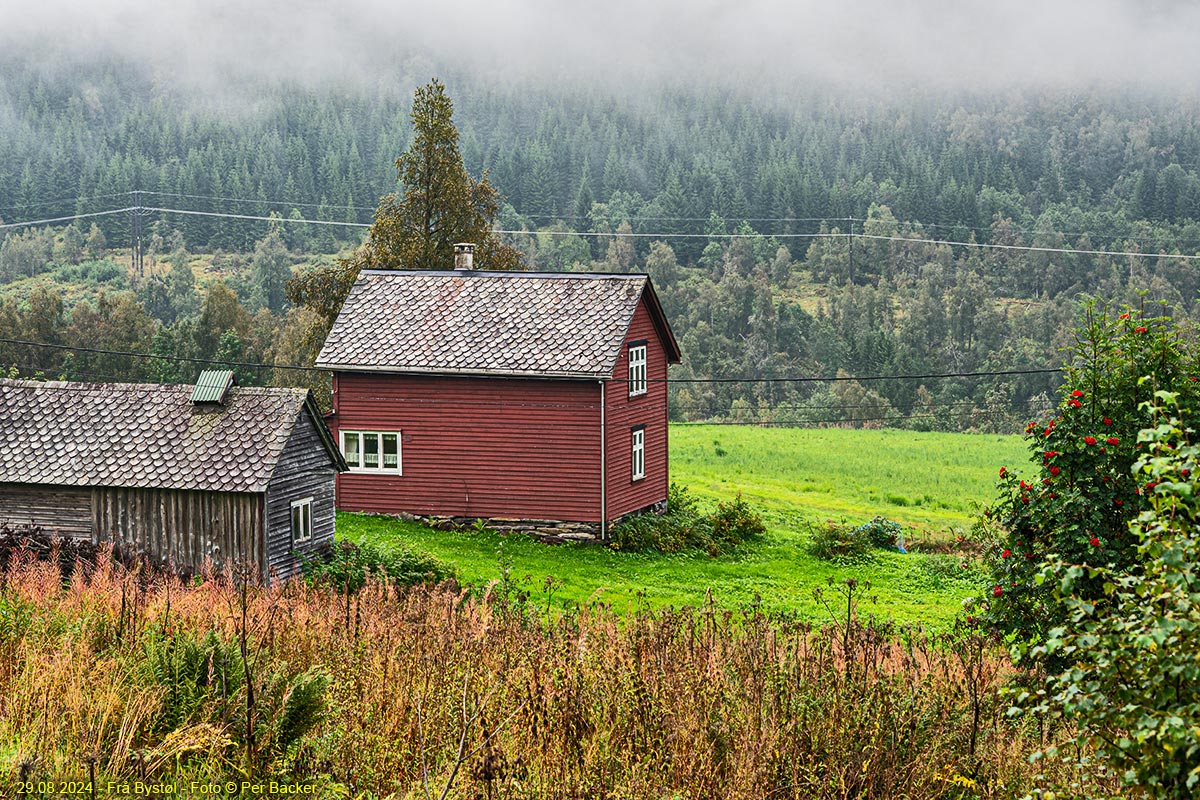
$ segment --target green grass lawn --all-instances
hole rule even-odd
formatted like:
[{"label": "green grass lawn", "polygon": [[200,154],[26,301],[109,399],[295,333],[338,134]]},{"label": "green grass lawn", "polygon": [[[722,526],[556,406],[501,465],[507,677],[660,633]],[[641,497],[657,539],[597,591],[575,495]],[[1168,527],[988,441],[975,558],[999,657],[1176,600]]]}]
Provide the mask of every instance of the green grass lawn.
[{"label": "green grass lawn", "polygon": [[882,431],[775,429],[684,425],[671,428],[672,477],[706,502],[742,495],[765,514],[768,536],[734,554],[713,559],[703,554],[670,555],[622,553],[595,546],[548,546],[523,537],[471,531],[447,532],[385,518],[353,514],[338,515],[339,535],[350,540],[426,551],[456,566],[463,581],[481,586],[500,577],[503,566],[538,602],[546,602],[546,578],[558,580],[551,603],[604,601],[619,610],[640,602],[678,606],[703,604],[709,592],[717,603],[730,609],[745,606],[760,598],[764,609],[794,612],[817,621],[826,615],[813,596],[813,589],[850,576],[870,581],[875,603],[864,603],[863,610],[900,621],[945,626],[972,592],[974,569],[961,569],[959,559],[947,556],[876,552],[869,562],[841,566],[819,561],[805,553],[804,519],[835,518],[858,524],[879,513],[914,528],[917,541],[947,538],[953,528],[969,526],[974,506],[991,498],[997,468],[1022,464],[1029,457],[1021,437]]}]

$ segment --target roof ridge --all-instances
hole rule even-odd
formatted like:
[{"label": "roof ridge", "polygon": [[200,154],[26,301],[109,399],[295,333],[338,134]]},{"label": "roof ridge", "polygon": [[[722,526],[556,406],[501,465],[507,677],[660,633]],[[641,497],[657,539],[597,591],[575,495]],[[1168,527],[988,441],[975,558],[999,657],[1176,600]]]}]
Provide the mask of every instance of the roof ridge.
[{"label": "roof ridge", "polygon": [[462,277],[546,278],[559,279],[609,279],[632,280],[649,278],[648,273],[565,272],[482,270],[415,270],[393,269],[363,269],[360,274],[375,275],[436,277]]},{"label": "roof ridge", "polygon": [[[190,391],[194,388],[194,384],[159,383],[143,382],[103,382],[56,380],[47,381],[13,378],[0,378],[0,387],[25,388],[36,389],[97,390],[130,391],[135,390],[158,391],[175,391],[179,392]],[[229,390],[245,394],[278,394],[303,393],[308,389],[297,387],[234,386]]]}]

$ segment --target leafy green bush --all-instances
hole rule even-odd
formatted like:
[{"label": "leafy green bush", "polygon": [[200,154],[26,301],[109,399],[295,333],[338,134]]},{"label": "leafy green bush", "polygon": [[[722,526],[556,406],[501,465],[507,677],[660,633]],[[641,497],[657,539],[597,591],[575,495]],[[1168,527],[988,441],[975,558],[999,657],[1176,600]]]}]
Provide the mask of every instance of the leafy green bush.
[{"label": "leafy green bush", "polygon": [[765,533],[765,525],[760,517],[739,494],[735,500],[728,503],[719,502],[713,515],[706,515],[699,509],[696,499],[689,494],[686,488],[673,483],[670,487],[666,512],[659,514],[643,514],[627,517],[610,530],[612,549],[631,551],[655,551],[671,553],[700,548],[714,557],[727,552],[742,543]]},{"label": "leafy green bush", "polygon": [[722,546],[735,546],[743,542],[762,536],[766,531],[765,523],[760,515],[747,503],[739,492],[732,502],[718,502],[715,512],[709,517],[710,521],[712,538]]},{"label": "leafy green bush", "polygon": [[[1050,718],[1065,717],[1078,723],[1077,747],[1052,748],[1043,754],[1080,762],[1081,769],[1108,768],[1153,798],[1193,798],[1200,795],[1200,595],[1195,588],[1200,582],[1200,494],[1196,493],[1200,446],[1189,442],[1176,393],[1158,392],[1159,402],[1167,406],[1171,416],[1139,437],[1151,447],[1135,464],[1134,475],[1151,485],[1146,509],[1130,527],[1143,568],[1127,572],[1115,564],[1099,568],[1053,558],[1041,576],[1070,615],[1070,623],[1052,630],[1043,649],[1071,666],[1048,680],[1045,692],[1023,697],[1023,704]],[[1100,582],[1103,602],[1090,598],[1091,586]],[[1095,748],[1101,758],[1085,757]]]},{"label": "leafy green bush", "polygon": [[[1049,631],[1069,620],[1069,610],[1037,578],[1051,556],[1081,565],[1111,565],[1118,574],[1137,567],[1143,558],[1128,523],[1147,507],[1146,480],[1133,477],[1132,467],[1138,456],[1137,435],[1150,421],[1148,406],[1156,389],[1168,389],[1196,397],[1196,349],[1168,316],[1144,320],[1131,311],[1116,315],[1089,305],[1073,346],[1057,413],[1049,421],[1030,424],[1025,431],[1039,469],[1028,477],[1001,466],[999,473],[999,499],[984,515],[999,529],[983,551],[992,574],[983,591],[991,607],[985,618],[995,630],[1013,638],[1024,657],[1045,640]],[[1074,582],[1076,596],[1094,603],[1104,598],[1103,581],[1084,577]],[[1047,664],[1053,672],[1068,665],[1055,650]]]},{"label": "leafy green bush", "polygon": [[310,583],[330,585],[343,592],[354,593],[361,589],[369,576],[385,577],[395,583],[410,584],[437,582],[455,577],[454,568],[430,555],[405,549],[386,550],[368,543],[358,544],[342,541],[336,544],[329,553],[316,555],[303,561],[302,574]]},{"label": "leafy green bush", "polygon": [[810,539],[808,545],[809,554],[822,560],[843,563],[851,563],[868,559],[872,546],[864,526],[853,526],[831,520],[809,523]]},{"label": "leafy green bush", "polygon": [[117,263],[107,260],[99,260],[57,267],[53,272],[54,277],[63,283],[81,284],[91,286],[97,286],[104,285],[110,287],[124,288],[126,281],[126,270]]},{"label": "leafy green bush", "polygon": [[881,516],[876,516],[860,527],[873,547],[884,549],[895,549],[903,539],[904,527],[898,523]]}]

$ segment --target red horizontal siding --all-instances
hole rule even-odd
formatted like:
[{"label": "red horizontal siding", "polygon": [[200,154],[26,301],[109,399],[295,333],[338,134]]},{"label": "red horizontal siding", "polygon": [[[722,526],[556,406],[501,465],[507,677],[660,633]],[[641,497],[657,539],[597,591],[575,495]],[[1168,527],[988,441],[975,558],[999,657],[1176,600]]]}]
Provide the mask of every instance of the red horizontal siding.
[{"label": "red horizontal siding", "polygon": [[401,430],[402,475],[343,473],[337,477],[337,504],[343,510],[480,517],[600,521],[600,453],[599,388],[596,382],[411,376],[374,373],[337,373],[335,385],[335,415],[329,420],[336,437],[341,430]]},{"label": "red horizontal siding", "polygon": [[[667,356],[646,306],[642,302],[636,311],[614,372],[614,380],[606,386],[607,423],[606,458],[608,517],[612,519],[665,500],[668,494],[669,478],[667,414]],[[647,344],[647,394],[629,398],[628,369],[628,343],[645,340]],[[631,430],[636,425],[645,425],[645,478],[636,481],[632,479]]]}]

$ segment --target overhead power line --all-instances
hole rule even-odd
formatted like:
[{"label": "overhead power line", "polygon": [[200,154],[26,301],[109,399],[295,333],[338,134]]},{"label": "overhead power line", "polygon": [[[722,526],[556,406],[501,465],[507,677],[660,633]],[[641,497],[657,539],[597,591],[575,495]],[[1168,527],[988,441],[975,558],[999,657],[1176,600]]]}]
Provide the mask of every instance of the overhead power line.
[{"label": "overhead power line", "polygon": [[[1013,251],[1125,257],[1162,258],[1190,261],[1200,260],[1200,255],[1066,248],[957,241],[847,232],[843,233],[744,234],[738,233],[720,235],[662,232],[550,231],[534,231],[510,229],[494,229],[494,233],[518,236],[563,236],[666,239],[845,239],[852,243],[854,239],[908,243],[930,246],[943,246]],[[370,228],[369,223],[274,216],[267,216],[146,206],[131,206],[125,208],[0,225],[0,229],[20,228],[65,221],[133,212],[171,214],[280,223],[296,223],[359,228]]]},{"label": "overhead power line", "polygon": [[107,216],[132,212],[142,210],[138,207],[126,207],[124,208],[97,212],[83,213],[45,219],[27,221],[16,223],[8,223],[0,224],[0,229],[22,228],[86,218]]},{"label": "overhead power line", "polygon": [[341,221],[288,218],[273,216],[252,215],[177,209],[146,206],[148,207],[137,207],[140,211],[223,218],[280,223],[301,223],[350,227],[369,228],[372,224]]}]

